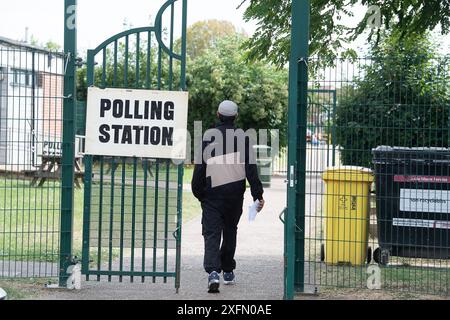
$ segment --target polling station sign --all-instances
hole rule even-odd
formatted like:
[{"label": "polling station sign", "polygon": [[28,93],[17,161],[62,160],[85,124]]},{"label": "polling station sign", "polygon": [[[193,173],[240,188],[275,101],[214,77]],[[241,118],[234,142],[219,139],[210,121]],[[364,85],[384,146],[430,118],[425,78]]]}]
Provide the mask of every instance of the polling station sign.
[{"label": "polling station sign", "polygon": [[165,91],[122,89],[103,89],[91,87],[88,91],[86,122],[86,154],[93,155],[133,157],[184,160],[186,157],[186,150],[188,107],[188,93],[180,91]]}]

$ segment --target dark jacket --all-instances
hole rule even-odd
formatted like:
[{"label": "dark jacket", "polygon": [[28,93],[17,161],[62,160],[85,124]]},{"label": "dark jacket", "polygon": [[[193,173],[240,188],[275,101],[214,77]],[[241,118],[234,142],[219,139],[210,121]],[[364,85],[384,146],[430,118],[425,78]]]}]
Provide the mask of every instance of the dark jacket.
[{"label": "dark jacket", "polygon": [[[255,161],[252,142],[249,138],[245,138],[245,150],[242,150],[242,139],[240,144],[236,136],[234,140],[234,148],[228,147],[227,135],[227,131],[237,134],[244,132],[235,127],[232,121],[218,123],[215,133],[220,134],[223,140],[222,149],[214,146],[220,146],[220,142],[213,138],[208,138],[208,132],[205,134],[202,147],[202,155],[207,155],[202,157],[202,163],[195,166],[192,182],[192,190],[194,195],[198,200],[203,201],[206,199],[242,199],[246,190],[246,180],[248,180],[251,187],[251,193],[254,201],[263,199],[263,187],[258,174],[258,169]],[[232,159],[236,159],[236,161],[229,161]]]}]

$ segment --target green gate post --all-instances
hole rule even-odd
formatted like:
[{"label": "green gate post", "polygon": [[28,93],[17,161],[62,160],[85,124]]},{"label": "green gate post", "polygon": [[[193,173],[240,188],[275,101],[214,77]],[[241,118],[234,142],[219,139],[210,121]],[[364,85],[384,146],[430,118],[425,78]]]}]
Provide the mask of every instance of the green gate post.
[{"label": "green gate post", "polygon": [[289,96],[289,157],[288,180],[288,206],[285,229],[286,250],[285,255],[286,270],[285,289],[285,299],[292,300],[295,292],[304,292],[304,273],[305,215],[306,163],[306,142],[307,108],[309,37],[310,0],[292,0],[292,21]]},{"label": "green gate post", "polygon": [[62,170],[60,234],[60,250],[59,273],[59,287],[66,287],[68,278],[67,269],[72,262],[73,213],[74,203],[74,167],[75,145],[75,118],[76,96],[76,65],[75,65],[77,50],[76,36],[77,6],[77,0],[65,0],[64,13],[64,50],[66,57],[65,61],[63,115]]},{"label": "green gate post", "polygon": [[[178,169],[178,191],[177,214],[177,231],[176,242],[176,271],[175,284],[176,292],[178,295],[181,284],[181,247],[182,225],[182,216],[183,186],[184,166],[185,165],[181,164]],[[180,90],[187,91],[186,74],[186,63],[187,41],[187,0],[183,0],[182,9],[182,27],[181,70],[181,80],[180,82],[181,86]]]}]

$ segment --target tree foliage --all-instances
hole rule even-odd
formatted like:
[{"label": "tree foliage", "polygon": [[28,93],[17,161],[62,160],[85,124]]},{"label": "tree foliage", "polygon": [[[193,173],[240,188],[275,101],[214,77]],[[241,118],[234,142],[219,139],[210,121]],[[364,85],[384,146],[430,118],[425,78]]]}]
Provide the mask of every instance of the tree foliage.
[{"label": "tree foliage", "polygon": [[194,24],[187,29],[187,55],[190,59],[194,59],[204,53],[208,49],[214,46],[218,40],[228,36],[232,36],[237,33],[237,29],[235,27],[231,22],[218,20],[213,19],[213,20],[200,21]]},{"label": "tree foliage", "polygon": [[345,86],[339,90],[339,101],[336,113],[336,133],[335,142],[342,147],[342,162],[347,165],[371,166],[371,149],[381,145],[412,147],[448,147],[449,132],[448,128],[449,120],[450,94],[449,85],[450,81],[449,64],[447,58],[438,56],[435,49],[426,36],[416,35],[405,38],[399,33],[393,33],[378,46],[373,49],[371,59],[361,69],[362,76],[354,79],[354,83]]},{"label": "tree foliage", "polygon": [[[317,55],[327,59],[327,61],[333,61],[340,50],[346,55],[354,55],[353,50],[345,49],[345,44],[355,39],[367,30],[366,26],[371,13],[367,13],[361,22],[356,27],[349,27],[346,23],[347,19],[353,16],[352,6],[359,4],[368,7],[376,4],[380,9],[384,29],[392,31],[399,31],[402,37],[414,33],[422,34],[439,26],[443,34],[447,34],[450,30],[450,2],[439,0],[311,0],[310,45],[310,55]],[[250,3],[243,16],[247,21],[254,20],[258,21],[258,27],[254,35],[246,42],[245,46],[249,51],[248,58],[252,60],[267,59],[279,66],[283,66],[288,62],[290,52],[291,0],[243,0]],[[369,33],[369,41],[375,36],[378,40],[381,35],[382,29],[377,29]]]},{"label": "tree foliage", "polygon": [[288,89],[287,87],[288,77],[286,70],[278,70],[274,67],[262,62],[248,63],[245,59],[244,51],[240,48],[245,38],[238,34],[220,40],[211,48],[198,57],[188,65],[188,85],[190,96],[190,103],[189,126],[192,131],[194,121],[203,121],[203,126],[209,127],[217,122],[216,112],[219,105],[223,100],[234,100],[240,107],[238,125],[244,129],[279,129],[281,137],[282,144],[286,142]]},{"label": "tree foliage", "polygon": [[[202,121],[204,130],[216,122],[216,114],[219,103],[226,99],[234,100],[240,107],[240,113],[238,125],[244,129],[279,129],[281,137],[282,144],[286,144],[288,88],[287,90],[288,76],[286,70],[278,70],[274,67],[264,62],[251,63],[245,60],[245,52],[241,47],[246,38],[242,33],[235,32],[231,35],[227,35],[234,27],[226,28],[223,34],[217,30],[204,34],[206,39],[201,38],[202,33],[197,34],[195,38],[190,40],[197,44],[188,42],[188,48],[192,48],[192,56],[188,61],[186,78],[189,95],[189,110],[188,127],[193,137],[194,121]],[[118,47],[117,68],[114,67],[114,52],[108,48],[106,52],[105,76],[103,78],[103,65],[99,62],[95,69],[94,80],[96,86],[114,87],[147,88],[147,52],[142,49],[139,53],[139,82],[136,76],[136,52],[128,51],[128,66],[127,83],[124,82],[125,60],[125,47],[121,42]],[[168,60],[166,56],[161,66],[161,83],[158,83],[158,51],[154,47],[151,52],[150,64],[150,71],[151,79],[149,84],[151,89],[161,88],[165,90],[170,90]],[[86,66],[78,70],[77,80],[78,84],[77,100],[85,101],[87,93],[86,78]],[[178,65],[174,69],[172,90],[178,90],[177,84],[180,78]],[[199,28],[209,25],[211,21],[194,25],[187,32],[192,34]],[[213,22],[213,26],[219,27],[221,22]],[[147,44],[142,41],[141,48],[146,48]],[[134,48],[135,44],[130,44],[130,48]]]}]

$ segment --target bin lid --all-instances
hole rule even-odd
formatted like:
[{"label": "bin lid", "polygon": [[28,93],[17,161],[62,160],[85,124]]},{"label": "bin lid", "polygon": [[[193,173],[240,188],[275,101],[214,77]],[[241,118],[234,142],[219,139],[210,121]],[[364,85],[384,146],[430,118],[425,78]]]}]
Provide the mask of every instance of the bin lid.
[{"label": "bin lid", "polygon": [[430,147],[416,147],[414,148],[402,147],[380,146],[372,150],[373,158],[374,163],[380,164],[381,163],[418,162],[438,163],[443,164],[450,164],[450,149],[446,148]]},{"label": "bin lid", "polygon": [[347,181],[362,182],[366,182],[370,183],[374,181],[374,175],[372,170],[368,168],[361,167],[355,166],[341,166],[339,167],[333,167],[327,168],[324,172],[323,176],[323,180],[328,181]]}]

